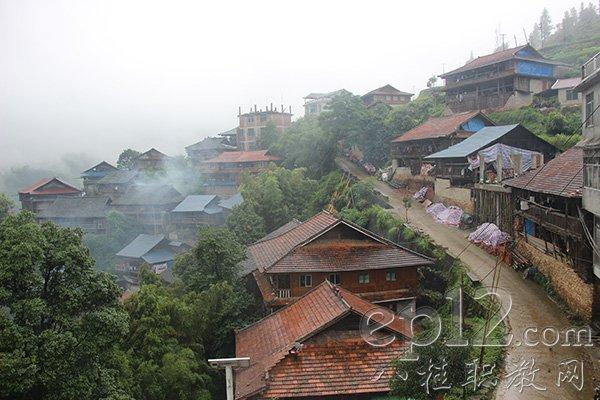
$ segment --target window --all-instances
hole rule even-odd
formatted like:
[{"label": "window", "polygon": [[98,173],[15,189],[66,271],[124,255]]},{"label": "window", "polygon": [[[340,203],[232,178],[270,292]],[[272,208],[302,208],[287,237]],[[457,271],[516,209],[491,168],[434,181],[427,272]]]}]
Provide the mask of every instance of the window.
[{"label": "window", "polygon": [[396,281],[396,271],[391,270],[386,272],[386,281]]},{"label": "window", "polygon": [[593,125],[593,120],[594,120],[593,116],[594,106],[594,92],[589,92],[591,93],[586,94],[585,101],[585,119],[586,117],[585,123],[586,127],[594,126]]},{"label": "window", "polygon": [[254,137],[255,135],[255,133],[254,128],[249,128],[247,131],[247,137]]},{"label": "window", "polygon": [[359,282],[359,284],[368,284],[370,281],[369,274],[367,273],[361,273],[363,274],[359,274],[358,278]]},{"label": "window", "polygon": [[301,275],[300,278],[300,287],[311,287],[312,285],[312,275]]},{"label": "window", "polygon": [[330,274],[328,279],[330,283],[334,284],[339,285],[341,281],[341,278],[339,273],[334,273],[336,274]]},{"label": "window", "polygon": [[578,93],[573,91],[574,90],[566,90],[566,100],[569,101],[574,101],[578,100]]}]

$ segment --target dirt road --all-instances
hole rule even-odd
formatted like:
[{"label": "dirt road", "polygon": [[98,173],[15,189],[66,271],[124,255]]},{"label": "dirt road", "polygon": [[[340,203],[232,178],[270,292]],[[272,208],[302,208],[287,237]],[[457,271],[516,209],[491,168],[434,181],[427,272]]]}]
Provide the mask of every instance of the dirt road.
[{"label": "dirt road", "polygon": [[[509,292],[512,298],[512,307],[507,318],[511,332],[514,336],[513,345],[508,348],[505,370],[496,392],[496,399],[593,399],[594,377],[593,362],[598,367],[599,360],[592,360],[591,352],[587,348],[556,345],[551,347],[540,344],[536,346],[525,346],[522,342],[527,328],[538,328],[538,334],[530,330],[529,343],[541,338],[541,332],[547,327],[555,328],[562,332],[572,326],[564,314],[539,285],[523,279],[521,275],[509,266],[503,264],[498,286]],[[455,256],[459,254],[461,259],[478,278],[482,279],[487,275],[482,284],[490,286],[493,278],[488,274],[496,265],[496,258],[474,245],[469,245],[466,232],[437,223],[432,218],[419,203],[413,203],[413,207],[409,208],[408,215],[410,225],[427,234],[438,244],[448,249],[449,253]],[[565,360],[579,360],[584,362],[584,383],[581,392],[575,387],[574,382],[562,382],[558,387],[559,363]],[[377,181],[376,188],[388,197],[395,213],[404,219],[405,211],[400,193],[383,182]],[[368,177],[366,173],[347,159],[337,158],[338,165],[360,179]],[[532,368],[523,368],[523,376],[534,381],[525,379],[523,386],[517,386],[519,379],[511,384],[510,372],[519,369],[522,362],[530,363],[522,366],[527,367],[531,364],[531,360],[535,361]],[[549,334],[547,342],[553,342],[553,337]]]}]

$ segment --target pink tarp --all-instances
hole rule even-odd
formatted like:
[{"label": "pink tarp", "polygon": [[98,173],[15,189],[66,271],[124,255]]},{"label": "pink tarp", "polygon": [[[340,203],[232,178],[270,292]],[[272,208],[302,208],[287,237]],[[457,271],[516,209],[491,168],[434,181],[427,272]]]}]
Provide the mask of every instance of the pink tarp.
[{"label": "pink tarp", "polygon": [[436,221],[450,226],[459,226],[460,222],[463,212],[459,207],[453,206],[446,207],[440,203],[434,203],[426,209],[426,212],[433,216]]},{"label": "pink tarp", "polygon": [[509,240],[509,236],[506,232],[502,232],[495,224],[491,223],[483,223],[473,232],[468,237],[470,241],[477,244],[482,243],[487,246],[496,247],[505,243]]}]

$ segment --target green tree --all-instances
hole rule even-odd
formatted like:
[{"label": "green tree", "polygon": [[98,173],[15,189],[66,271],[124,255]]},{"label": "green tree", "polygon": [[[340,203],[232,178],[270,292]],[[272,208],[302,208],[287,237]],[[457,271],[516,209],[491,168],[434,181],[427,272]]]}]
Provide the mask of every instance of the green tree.
[{"label": "green tree", "polygon": [[260,133],[259,137],[258,146],[261,149],[268,149],[272,147],[278,140],[281,135],[279,133],[274,123],[270,121],[265,128],[260,128]]},{"label": "green tree", "polygon": [[8,216],[15,205],[13,201],[9,197],[2,193],[0,193],[0,221],[1,221]]},{"label": "green tree", "polygon": [[182,278],[187,290],[200,292],[208,288],[212,284],[220,282],[227,282],[232,283],[238,280],[240,269],[239,263],[245,259],[244,249],[232,232],[223,227],[208,226],[199,228],[198,235],[198,240],[192,251],[184,254],[177,258],[175,265],[175,272]]},{"label": "green tree", "polygon": [[240,205],[233,207],[231,214],[227,217],[226,224],[227,228],[236,236],[239,242],[245,245],[252,243],[265,236],[266,234],[264,219],[256,213],[250,203],[245,202]]},{"label": "green tree", "polygon": [[119,347],[127,332],[129,319],[118,303],[119,289],[109,275],[95,270],[87,249],[82,245],[82,230],[61,228],[52,223],[37,224],[32,213],[23,212],[5,218],[0,224],[0,326],[0,397],[15,399],[71,399],[128,398],[129,389],[126,382],[127,360]]},{"label": "green tree", "polygon": [[539,23],[539,27],[541,43],[541,47],[544,47],[545,42],[552,33],[553,29],[554,29],[548,10],[544,8],[540,17]]},{"label": "green tree", "polygon": [[118,158],[117,163],[117,167],[120,169],[129,169],[133,168],[135,161],[140,155],[141,153],[135,150],[129,148],[122,151]]}]

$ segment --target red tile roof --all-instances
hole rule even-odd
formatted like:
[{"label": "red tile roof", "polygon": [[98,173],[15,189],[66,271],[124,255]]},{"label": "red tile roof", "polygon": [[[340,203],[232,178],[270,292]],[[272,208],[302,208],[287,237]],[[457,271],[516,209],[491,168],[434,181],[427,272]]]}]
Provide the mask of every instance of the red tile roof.
[{"label": "red tile roof", "polygon": [[279,157],[267,154],[268,150],[258,150],[254,151],[232,151],[224,152],[213,158],[204,162],[207,163],[224,163],[247,162],[270,161],[276,161],[280,159]]},{"label": "red tile roof", "polygon": [[[459,131],[461,126],[472,118],[481,113],[477,111],[473,111],[471,112],[465,112],[443,117],[432,117],[422,124],[406,132],[400,136],[392,140],[392,142],[404,142],[414,140],[418,140],[429,139],[448,136]],[[465,134],[470,134],[472,133],[464,131]]]},{"label": "red tile roof", "polygon": [[522,175],[504,182],[508,186],[523,189],[530,191],[565,197],[582,197],[583,181],[583,149],[574,147],[556,157],[539,169],[529,171]]},{"label": "red tile roof", "polygon": [[[244,399],[263,390],[272,384],[272,379],[266,380],[266,373],[273,369],[277,364],[287,356],[296,342],[303,342],[352,313],[363,316],[371,310],[376,309],[381,312],[379,322],[394,320],[387,327],[389,331],[400,335],[401,340],[412,337],[412,332],[406,321],[393,317],[393,313],[388,309],[376,306],[344,289],[335,286],[326,281],[290,305],[268,316],[246,328],[236,332],[236,357],[250,357],[250,367],[236,372],[236,399]],[[351,353],[355,347],[346,347],[346,352]],[[329,363],[336,360],[329,359]],[[310,369],[305,370],[309,373]]]},{"label": "red tile roof", "polygon": [[[55,177],[50,178],[44,178],[38,181],[32,185],[19,191],[19,194],[51,195],[67,194],[74,194],[81,193],[81,191],[75,187]],[[47,185],[52,182],[56,182],[61,187],[47,188],[43,187]]]},{"label": "red tile roof", "polygon": [[439,76],[443,78],[449,75],[493,64],[500,62],[506,61],[515,57],[516,53],[529,45],[523,45],[513,48],[511,48],[499,51],[486,55],[478,57],[468,62],[463,66],[451,71],[445,73]]}]

